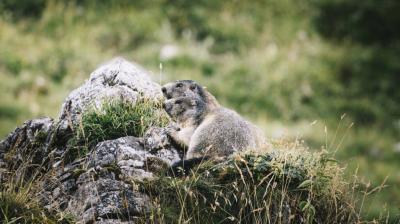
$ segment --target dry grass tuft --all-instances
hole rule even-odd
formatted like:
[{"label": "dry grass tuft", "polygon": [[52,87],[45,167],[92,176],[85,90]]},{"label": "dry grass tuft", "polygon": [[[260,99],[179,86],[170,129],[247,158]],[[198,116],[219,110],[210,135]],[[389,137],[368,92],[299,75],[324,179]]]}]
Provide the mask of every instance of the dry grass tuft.
[{"label": "dry grass tuft", "polygon": [[343,178],[343,170],[326,151],[311,152],[298,141],[291,142],[284,140],[273,141],[272,146],[237,154],[224,161],[206,161],[191,170],[190,175],[183,177],[162,177],[142,184],[143,190],[151,194],[155,207],[149,218],[155,223],[296,223],[362,223],[360,204],[355,198],[354,186]]}]

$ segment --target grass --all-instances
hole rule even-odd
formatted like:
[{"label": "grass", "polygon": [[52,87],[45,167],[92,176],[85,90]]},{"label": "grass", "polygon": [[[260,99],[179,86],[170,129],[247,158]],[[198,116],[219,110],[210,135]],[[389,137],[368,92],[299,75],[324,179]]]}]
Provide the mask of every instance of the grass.
[{"label": "grass", "polygon": [[[24,1],[6,1],[17,6],[15,14],[1,11],[0,22],[0,84],[0,136],[4,137],[14,128],[25,120],[40,116],[57,117],[62,103],[70,91],[79,86],[98,65],[115,56],[123,56],[136,61],[156,74],[152,79],[158,81],[159,63],[163,64],[162,83],[177,79],[193,79],[206,86],[222,104],[236,110],[264,128],[270,138],[285,130],[291,138],[303,137],[312,148],[318,148],[326,142],[324,129],[327,125],[329,142],[333,139],[339,117],[345,112],[350,122],[355,122],[335,155],[344,165],[348,163],[347,176],[351,179],[357,167],[360,180],[377,188],[388,175],[387,188],[366,203],[365,216],[378,217],[385,203],[394,221],[400,212],[399,161],[394,145],[400,141],[399,136],[398,92],[396,84],[398,69],[398,47],[394,45],[379,47],[379,45],[361,43],[345,37],[343,41],[336,40],[331,32],[328,39],[318,31],[314,24],[324,20],[322,11],[312,1],[304,0],[298,1],[282,0],[254,1],[250,4],[246,1],[200,1],[190,4],[180,1],[172,4],[168,1],[160,0],[151,5],[142,1],[121,5],[117,2],[109,5],[54,1],[39,1],[42,6],[34,17],[22,17],[25,7],[19,7]],[[172,46],[178,51],[170,57],[162,57],[165,46]],[[350,23],[358,22],[360,18],[346,16],[330,22],[335,22],[344,20]],[[326,1],[319,2],[328,10],[331,3],[340,4],[345,1]],[[368,1],[358,5],[386,11]],[[327,31],[335,31],[325,24],[318,23]],[[337,26],[341,28],[350,28],[353,34],[357,34],[352,26]],[[308,126],[315,120],[319,121],[316,126]],[[349,13],[340,7],[337,12]]]},{"label": "grass", "polygon": [[20,192],[9,192],[5,191],[0,193],[0,215],[1,213],[0,219],[4,223],[56,223],[56,221],[51,219],[45,215],[45,210],[39,206],[39,204],[33,200],[28,200],[32,197],[28,193],[24,191]]},{"label": "grass", "polygon": [[51,214],[43,207],[40,204],[31,190],[31,186],[28,185],[21,188],[13,189],[9,187],[1,192],[0,193],[0,221],[5,224],[18,223],[22,223],[26,224],[31,223],[42,223],[51,224],[62,223],[64,224],[73,223],[73,218],[65,214],[61,213],[55,215]]},{"label": "grass", "polygon": [[131,136],[142,137],[147,129],[152,126],[164,127],[168,122],[168,116],[163,111],[160,103],[145,99],[140,99],[134,104],[129,104],[119,100],[109,99],[111,100],[105,100],[100,108],[93,108],[90,110],[83,113],[79,127],[77,127],[77,137],[85,139],[89,145],[94,145],[101,141],[114,139],[125,136]]},{"label": "grass", "polygon": [[324,149],[331,153],[341,166],[346,167],[345,172],[345,179],[350,180],[354,180],[357,185],[365,187],[368,186],[370,190],[378,187],[384,185],[380,190],[372,192],[365,200],[364,206],[362,210],[362,216],[371,219],[379,217],[383,214],[389,214],[389,223],[396,223],[399,219],[398,204],[397,200],[399,193],[397,186],[400,185],[398,173],[397,153],[393,150],[391,135],[385,131],[378,133],[374,131],[376,129],[365,129],[361,128],[345,115],[341,121],[339,117],[336,127],[332,127],[320,120],[312,120],[300,122],[296,124],[283,124],[276,122],[269,123],[269,129],[266,129],[267,136],[274,136],[274,138],[300,139],[304,139],[308,146],[317,149]]},{"label": "grass", "polygon": [[75,133],[74,137],[70,139],[68,143],[70,152],[68,154],[69,156],[68,161],[85,155],[98,143],[102,141],[116,139],[120,137],[131,136],[142,137],[147,129],[152,126],[163,127],[168,124],[169,120],[167,115],[162,109],[161,103],[146,99],[141,98],[134,104],[127,103],[120,100],[110,99],[105,99],[100,107],[93,107],[83,113],[79,125],[75,129]]},{"label": "grass", "polygon": [[47,209],[43,207],[39,200],[38,194],[40,191],[43,178],[42,173],[42,167],[38,166],[29,166],[28,163],[21,163],[17,169],[10,173],[2,173],[4,174],[3,178],[7,178],[6,182],[0,186],[0,223],[8,224],[15,223],[22,223],[26,224],[31,223],[41,223],[52,224],[59,223],[66,224],[73,223],[73,217],[63,212],[54,213],[54,212],[50,213]]},{"label": "grass", "polygon": [[[286,223],[313,223],[361,223],[365,221],[360,214],[363,201],[357,201],[355,194],[364,187],[347,181],[344,177],[344,169],[338,166],[337,162],[328,152],[311,152],[299,142],[291,142],[284,140],[275,142],[273,148],[245,152],[234,156],[223,162],[207,161],[192,169],[189,175],[184,177],[165,177],[142,183],[142,189],[151,193],[155,208],[150,216],[151,222],[156,223]],[[374,222],[384,221],[385,217],[379,220],[375,218]]]}]

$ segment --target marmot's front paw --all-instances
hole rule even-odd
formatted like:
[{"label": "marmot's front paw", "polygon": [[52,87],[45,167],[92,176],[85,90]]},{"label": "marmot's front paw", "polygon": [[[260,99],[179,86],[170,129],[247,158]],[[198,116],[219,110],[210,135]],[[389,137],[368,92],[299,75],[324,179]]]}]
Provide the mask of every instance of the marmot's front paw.
[{"label": "marmot's front paw", "polygon": [[167,134],[170,135],[173,133],[175,133],[181,130],[179,126],[177,124],[173,123],[169,124],[165,129]]}]

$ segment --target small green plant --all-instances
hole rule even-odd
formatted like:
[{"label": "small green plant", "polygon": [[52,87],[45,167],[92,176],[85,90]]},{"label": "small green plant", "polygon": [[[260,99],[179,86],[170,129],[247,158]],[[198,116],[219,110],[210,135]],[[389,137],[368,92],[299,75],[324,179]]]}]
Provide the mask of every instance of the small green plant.
[{"label": "small green plant", "polygon": [[[162,110],[160,103],[145,99],[140,99],[134,104],[128,103],[118,100],[108,100],[104,101],[100,108],[93,108],[83,113],[80,124],[76,128],[77,132],[73,144],[77,144],[77,141],[84,141],[85,145],[90,147],[101,141],[119,138],[125,136],[134,136],[138,137],[142,136],[147,129],[152,126],[165,126],[168,122],[168,117]],[[87,148],[82,148],[82,150],[87,150]]]}]

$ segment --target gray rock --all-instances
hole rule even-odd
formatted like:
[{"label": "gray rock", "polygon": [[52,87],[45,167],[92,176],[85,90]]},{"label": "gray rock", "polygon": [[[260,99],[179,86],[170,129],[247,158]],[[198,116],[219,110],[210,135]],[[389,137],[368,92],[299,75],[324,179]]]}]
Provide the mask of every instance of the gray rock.
[{"label": "gray rock", "polygon": [[[148,141],[148,138],[139,138],[128,136],[129,137],[124,137],[99,143],[95,148],[89,158],[88,167],[97,170],[106,167],[112,167],[118,170],[119,178],[130,179],[130,178],[142,180],[148,178],[152,178],[154,174],[153,172],[157,173],[161,172],[168,166],[175,162],[180,160],[180,157],[176,149],[172,148],[168,148],[145,150],[145,149],[142,143]],[[154,136],[149,134],[147,137]]]},{"label": "gray rock", "polygon": [[168,148],[171,146],[170,143],[169,138],[165,129],[166,128],[153,127],[146,131],[146,132],[144,136],[144,145],[145,149],[152,151],[157,151],[161,149]]},{"label": "gray rock", "polygon": [[136,220],[135,217],[132,217],[132,219],[128,221],[122,221],[119,219],[101,219],[97,221],[96,220],[96,224],[132,224],[136,223],[135,220]]},{"label": "gray rock", "polygon": [[95,107],[100,108],[104,99],[119,99],[128,103],[135,103],[139,97],[144,97],[159,101],[162,97],[159,85],[151,81],[147,73],[140,66],[128,62],[121,58],[116,58],[93,72],[88,81],[69,95],[63,104],[58,123],[49,118],[44,118],[28,121],[14,131],[4,140],[0,142],[0,179],[1,185],[5,179],[5,174],[15,172],[20,164],[24,163],[30,165],[45,165],[41,171],[43,175],[40,187],[41,191],[37,193],[40,202],[50,211],[61,211],[69,213],[75,216],[78,223],[134,223],[137,217],[147,216],[151,208],[151,202],[148,195],[138,190],[136,182],[155,177],[168,169],[171,164],[180,160],[181,156],[171,143],[164,128],[154,127],[147,131],[143,139],[129,136],[101,142],[79,158],[68,156],[71,150],[78,150],[66,143],[73,137],[72,129],[79,121],[81,114],[90,108]]},{"label": "gray rock", "polygon": [[[39,165],[45,167],[49,158],[48,156],[49,152],[48,142],[50,141],[52,130],[54,126],[54,122],[52,118],[45,117],[43,118],[26,121],[22,126],[17,128],[4,139],[0,143],[0,171],[3,170],[0,174],[0,181],[5,178],[5,169],[18,170],[25,173],[27,171],[19,169],[20,165],[27,164],[30,166]],[[20,175],[24,175],[22,172]]]},{"label": "gray rock", "polygon": [[86,110],[93,107],[100,108],[104,99],[116,99],[124,101],[128,103],[135,103],[138,97],[143,97],[156,100],[161,99],[162,95],[160,87],[157,83],[152,82],[149,75],[145,70],[135,63],[131,63],[122,58],[116,58],[100,67],[91,74],[89,79],[81,86],[70,93],[63,104],[59,118],[62,122],[60,126],[65,130],[70,126],[78,123],[80,115]]},{"label": "gray rock", "polygon": [[99,170],[106,167],[113,171],[117,174],[120,175],[119,178],[125,178],[123,179],[133,178],[142,180],[146,178],[152,178],[153,174],[147,171],[146,163],[147,157],[155,157],[155,155],[150,154],[150,152],[144,150],[139,138],[128,136],[129,137],[124,137],[113,140],[105,141],[98,144],[93,151],[89,158],[88,167],[97,170]]},{"label": "gray rock", "polygon": [[46,140],[50,131],[54,124],[53,119],[46,117],[42,118],[26,121],[22,126],[17,128],[12,132],[3,140],[0,143],[0,152],[6,152],[12,149],[17,148],[26,148],[27,146],[36,142],[40,143],[44,143]]},{"label": "gray rock", "polygon": [[163,159],[170,164],[177,162],[183,158],[183,152],[176,149],[171,142],[168,136],[167,132],[165,128],[157,127],[153,127],[146,131],[146,132],[143,139],[145,149],[153,153],[158,157]]},{"label": "gray rock", "polygon": [[133,220],[137,216],[144,216],[150,209],[151,203],[147,195],[135,190],[134,182],[153,178],[161,172],[165,172],[173,161],[168,158],[180,159],[175,149],[171,148],[145,150],[143,143],[145,139],[129,136],[112,140],[104,141],[99,143],[87,156],[67,165],[63,167],[59,167],[56,173],[46,186],[42,196],[42,203],[47,205],[47,208],[51,210],[61,210],[66,211],[74,215],[81,223],[88,223],[101,220],[106,223],[108,218],[117,219],[122,222]]},{"label": "gray rock", "polygon": [[121,181],[110,179],[98,179],[79,186],[69,201],[67,209],[65,211],[69,212],[74,215],[77,219],[83,223],[90,223],[97,220],[110,218],[113,219],[117,218],[122,221],[130,220],[130,217],[146,214],[150,212],[150,200],[148,196],[142,193],[133,190],[132,186]]}]

